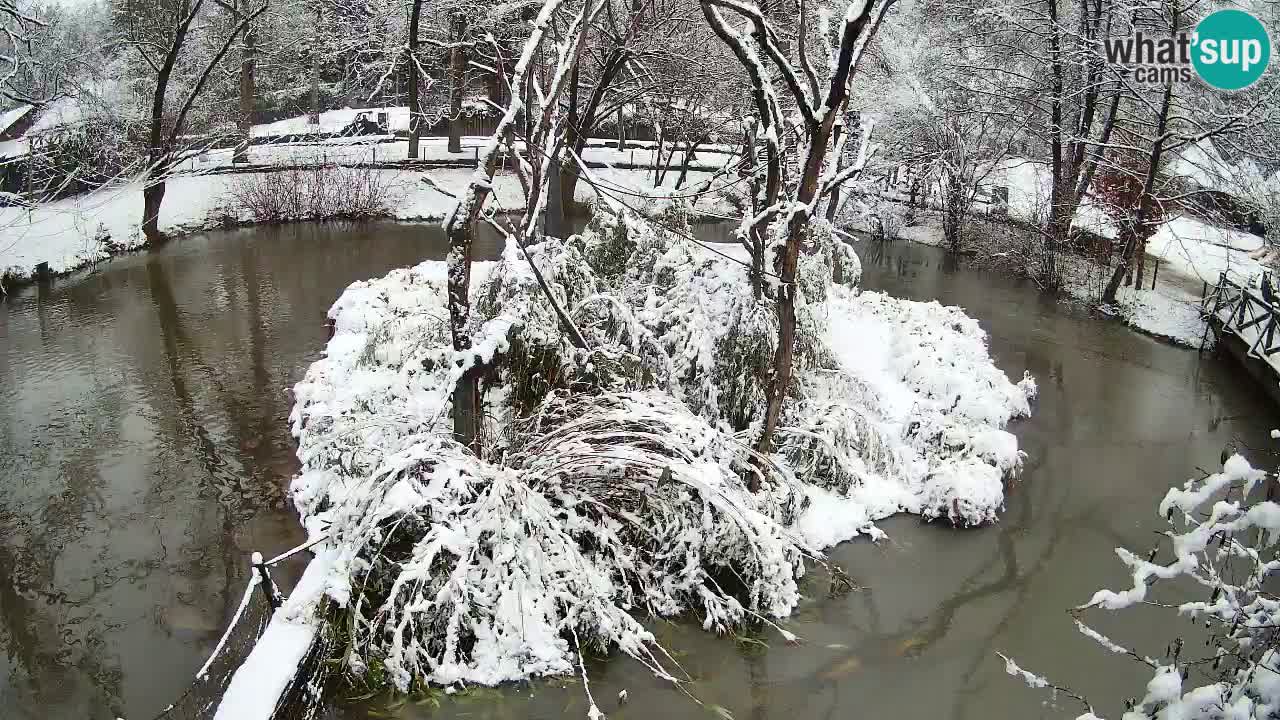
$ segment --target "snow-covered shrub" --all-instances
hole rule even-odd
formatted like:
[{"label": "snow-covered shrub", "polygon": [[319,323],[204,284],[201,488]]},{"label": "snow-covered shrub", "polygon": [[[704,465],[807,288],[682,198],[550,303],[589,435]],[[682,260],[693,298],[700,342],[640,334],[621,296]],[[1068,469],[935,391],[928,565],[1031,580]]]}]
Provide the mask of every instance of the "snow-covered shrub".
[{"label": "snow-covered shrub", "polygon": [[278,223],[302,220],[357,219],[388,216],[395,189],[384,175],[373,169],[316,163],[277,171],[238,174],[230,185],[224,211],[232,221],[249,221],[255,223]]},{"label": "snow-covered shrub", "polygon": [[[1153,674],[1142,696],[1126,702],[1125,720],[1177,718],[1184,720],[1263,720],[1280,716],[1280,602],[1273,593],[1274,576],[1280,569],[1280,505],[1272,500],[1278,475],[1255,469],[1239,454],[1226,458],[1222,471],[1169,490],[1157,509],[1169,526],[1162,543],[1143,556],[1120,547],[1115,550],[1132,577],[1132,587],[1114,591],[1102,588],[1074,612],[1078,630],[1110,652],[1147,665]],[[1117,611],[1152,605],[1173,610],[1203,627],[1206,642],[1186,642],[1183,637],[1160,637],[1151,649],[1129,648],[1093,630],[1081,619],[1087,610]],[[1034,687],[1054,687],[1049,680],[1025,671],[1006,658],[1006,670]],[[1084,704],[1086,711],[1078,720],[1099,720],[1087,698],[1066,691]],[[1156,598],[1157,589],[1165,589],[1168,595]]]},{"label": "snow-covered shrub", "polygon": [[881,200],[871,208],[868,219],[873,236],[878,240],[885,241],[893,241],[899,239],[902,230],[907,224],[907,211],[901,203],[894,202],[887,200]]},{"label": "snow-covered shrub", "polygon": [[128,121],[115,115],[94,113],[78,122],[59,125],[51,129],[30,134],[31,150],[26,171],[29,175],[23,188],[31,202],[44,202],[93,190],[134,171],[144,159],[140,151],[145,144]]},{"label": "snow-covered shrub", "polygon": [[797,282],[808,304],[819,304],[826,301],[828,289],[832,284],[835,268],[839,263],[841,270],[841,284],[857,287],[861,278],[861,262],[853,248],[838,237],[832,224],[825,220],[815,220],[810,224],[808,241],[805,251],[800,256],[797,269]]},{"label": "snow-covered shrub", "polygon": [[872,475],[901,481],[911,476],[909,461],[902,451],[900,438],[882,423],[882,401],[873,387],[859,379],[832,369],[806,375],[800,401],[790,408],[779,432],[778,449],[786,458],[798,477],[808,483],[844,494],[854,487],[866,483]]},{"label": "snow-covered shrub", "polygon": [[[632,217],[619,220],[627,224],[627,239],[633,246],[628,271],[618,290],[637,318],[670,359],[679,395],[692,409],[713,422],[724,422],[736,430],[745,429],[764,402],[764,394],[776,349],[777,321],[772,302],[753,297],[745,267],[706,250],[683,237],[689,235],[688,225],[675,225],[677,233],[663,232],[663,225]],[[823,348],[817,337],[821,323],[816,314],[816,305],[804,297],[799,303],[795,362],[798,370],[815,366]],[[798,276],[802,289],[824,297],[830,282],[829,265],[823,263],[832,251],[829,239],[826,252],[807,257]],[[687,219],[677,214],[665,227]],[[800,380],[796,377],[790,391],[793,396]]]},{"label": "snow-covered shrub", "polygon": [[612,213],[599,211],[594,213],[584,233],[574,238],[581,246],[581,253],[597,275],[607,281],[615,281],[625,273],[629,266],[632,255],[636,248],[635,244],[629,239],[627,224],[618,220]]}]

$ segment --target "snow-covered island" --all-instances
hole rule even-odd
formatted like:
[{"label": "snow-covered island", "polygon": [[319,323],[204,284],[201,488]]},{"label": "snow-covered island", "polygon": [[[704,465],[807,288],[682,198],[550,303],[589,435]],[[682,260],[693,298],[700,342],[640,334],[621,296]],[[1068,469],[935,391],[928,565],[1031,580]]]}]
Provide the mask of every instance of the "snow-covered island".
[{"label": "snow-covered island", "polygon": [[[806,572],[827,572],[822,549],[860,535],[879,537],[874,521],[904,511],[965,526],[994,521],[1023,458],[1005,424],[1030,413],[1036,387],[1030,375],[1014,384],[991,362],[980,326],[960,310],[857,290],[858,257],[831,237],[802,263],[801,352],[775,454],[763,458],[751,451],[752,420],[764,401],[758,370],[774,352],[771,317],[751,295],[745,252],[722,253],[688,240],[689,227],[601,213],[582,235],[530,246],[530,258],[586,336],[590,351],[576,349],[561,335],[555,311],[517,248],[473,269],[473,350],[458,354],[448,340],[445,263],[430,262],[350,287],[329,312],[336,331],[325,356],[297,387],[292,421],[304,466],[291,491],[304,523],[325,547],[254,654],[301,657],[312,634],[333,634],[330,617],[356,632],[341,645],[343,672],[375,673],[405,692],[422,682],[461,687],[578,671],[583,646],[624,652],[674,680],[680,673],[640,620],[691,613],[712,633],[764,621],[788,639],[786,618],[799,599],[796,581]],[[450,390],[468,366],[484,368],[485,427],[479,455],[450,438]],[[252,658],[232,683],[225,717],[249,717],[265,671]],[[839,253],[846,264],[846,284],[831,283],[832,256]],[[747,488],[753,473],[761,477],[759,492]]]}]

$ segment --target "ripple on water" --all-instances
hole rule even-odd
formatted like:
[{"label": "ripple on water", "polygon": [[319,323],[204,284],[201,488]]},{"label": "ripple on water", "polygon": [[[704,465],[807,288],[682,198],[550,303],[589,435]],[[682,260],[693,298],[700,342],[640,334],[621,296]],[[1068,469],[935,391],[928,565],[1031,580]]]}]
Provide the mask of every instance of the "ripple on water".
[{"label": "ripple on water", "polygon": [[[290,405],[287,389],[321,350],[326,339],[324,312],[348,283],[420,261],[431,248],[419,228],[377,224],[361,226],[304,226],[218,233],[102,264],[95,272],[22,289],[0,303],[0,475],[0,617],[0,690],[5,718],[71,719],[151,716],[181,694],[240,597],[249,551],[282,551],[301,540],[301,531],[285,500],[285,487],[296,466],[286,421]],[[300,558],[277,572],[287,588],[305,562]]]}]

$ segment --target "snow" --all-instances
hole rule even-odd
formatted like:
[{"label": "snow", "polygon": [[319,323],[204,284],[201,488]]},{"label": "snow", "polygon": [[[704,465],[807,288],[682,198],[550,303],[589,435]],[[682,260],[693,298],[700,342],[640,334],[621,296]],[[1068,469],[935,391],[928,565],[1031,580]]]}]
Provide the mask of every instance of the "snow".
[{"label": "snow", "polygon": [[[1213,344],[1213,333],[1206,334],[1206,326],[1200,314],[1200,293],[1179,284],[1159,284],[1156,289],[1137,289],[1130,287],[1121,287],[1117,293],[1117,306],[1103,309],[1113,313],[1130,325],[1148,334],[1167,339],[1187,347],[1200,347],[1202,343]],[[1081,297],[1088,298],[1089,294],[1079,293]]]},{"label": "snow", "polygon": [[[20,157],[27,154],[30,144],[30,136],[51,130],[62,126],[80,122],[83,118],[84,112],[78,101],[72,97],[64,97],[53,101],[36,110],[38,117],[29,129],[20,137],[0,142],[0,159]],[[0,132],[23,116],[23,108],[30,109],[31,106],[23,106],[9,111],[0,117]]]},{"label": "snow", "polygon": [[[758,493],[747,491],[741,470],[751,433],[730,428],[741,397],[759,406],[761,388],[732,360],[772,336],[774,315],[752,300],[745,268],[724,254],[693,244],[639,216],[614,219],[599,213],[584,237],[532,245],[528,263],[513,246],[498,263],[473,266],[471,350],[455,353],[447,336],[446,263],[431,261],[350,286],[330,310],[335,332],[325,355],[296,387],[292,422],[304,468],[292,487],[293,500],[308,528],[327,524],[337,557],[322,583],[328,596],[370,620],[359,626],[355,652],[381,658],[393,683],[491,684],[577,670],[582,660],[566,637],[585,632],[596,646],[617,648],[668,678],[655,639],[631,614],[694,615],[710,631],[725,633],[749,617],[777,626],[799,603],[798,575],[828,546],[861,534],[881,537],[873,521],[904,510],[965,525],[993,521],[1003,501],[1003,480],[1018,472],[1023,457],[1004,424],[1029,413],[1034,381],[1011,382],[991,361],[981,327],[957,308],[907,301],[830,284],[830,253],[850,251],[827,233],[814,232],[815,251],[801,262],[801,334],[815,339],[814,360],[800,361],[800,401],[788,403],[778,445]],[[451,388],[477,357],[499,363],[512,377],[490,391],[485,413],[498,427],[482,457],[450,440]],[[527,264],[534,261],[595,350],[588,355],[569,347]],[[547,392],[529,408],[521,361],[553,362],[535,375],[578,389],[571,393]],[[375,557],[392,527],[414,528],[394,564]],[[749,591],[738,597],[722,592],[707,571],[732,567]],[[363,592],[373,562],[391,589],[374,599]]]},{"label": "snow", "polygon": [[1193,218],[1184,216],[1172,219],[1162,224],[1147,243],[1147,253],[1161,259],[1161,270],[1168,268],[1185,276],[1214,284],[1224,271],[1236,279],[1249,277],[1259,272],[1261,266],[1247,254],[1263,247],[1263,239],[1246,232],[1212,226]]},{"label": "snow", "polygon": [[[1236,454],[1225,460],[1221,471],[1170,490],[1159,506],[1159,514],[1168,521],[1172,561],[1154,563],[1154,554],[1145,560],[1124,549],[1116,552],[1132,572],[1133,587],[1121,591],[1099,590],[1087,605],[1074,612],[1077,629],[1114,654],[1128,654],[1153,670],[1141,700],[1128,702],[1124,720],[1150,720],[1173,718],[1180,720],[1248,720],[1273,716],[1280,707],[1280,681],[1276,681],[1280,657],[1274,649],[1274,629],[1280,618],[1280,608],[1269,591],[1273,575],[1279,568],[1273,550],[1280,524],[1280,504],[1250,495],[1261,480],[1275,481],[1275,474],[1253,469],[1243,456]],[[1180,595],[1199,599],[1176,604],[1160,598],[1150,604],[1155,607],[1176,608],[1178,615],[1203,624],[1208,640],[1203,651],[1180,636],[1164,647],[1162,662],[1120,646],[1079,621],[1079,613],[1089,608],[1120,610],[1145,601],[1162,580],[1174,579]],[[1156,643],[1167,643],[1171,636],[1157,638]],[[1192,677],[1204,684],[1187,686]],[[1090,712],[1080,718],[1099,719]]]},{"label": "snow", "polygon": [[[53,273],[64,273],[107,258],[119,251],[139,248],[146,242],[141,233],[142,182],[137,181],[104,187],[86,194],[30,207],[0,207],[0,276],[6,272],[19,279],[32,276],[38,264],[48,262]],[[204,172],[200,174],[179,174],[169,179],[159,221],[161,232],[178,235],[222,226],[229,216],[240,223],[252,219],[231,208],[231,187],[241,175]],[[475,170],[468,168],[408,169],[410,168],[369,169],[390,190],[390,218],[408,221],[439,220],[452,210],[456,200],[420,181],[425,176],[450,193],[459,194],[465,189]],[[662,208],[661,199],[674,193],[675,172],[668,174],[662,186],[654,189],[650,173],[608,168],[592,171],[617,191],[631,195],[629,202],[656,212]],[[335,146],[346,155],[314,146],[281,146],[264,149],[283,164],[338,160],[355,161],[371,152],[371,145]],[[502,172],[495,177],[492,204],[502,210],[523,210],[523,194],[516,176]],[[595,196],[588,182],[579,182],[575,198],[588,203]],[[691,170],[688,184],[695,184],[705,177],[705,173]],[[716,204],[705,201],[699,207],[725,211],[722,199]],[[190,159],[184,167],[200,170],[200,161]],[[380,158],[386,146],[377,145]],[[227,163],[231,152],[225,151]]]},{"label": "snow", "polygon": [[1169,170],[1171,175],[1182,177],[1205,189],[1230,190],[1238,171],[1225,161],[1209,139],[1203,139],[1180,150],[1170,163]]},{"label": "snow", "polygon": [[0,133],[4,133],[16,122],[33,109],[33,106],[25,104],[0,113]]},{"label": "snow", "polygon": [[842,524],[856,529],[901,510],[966,523],[992,522],[1003,503],[1003,479],[1019,471],[1023,459],[1014,436],[1002,429],[1011,419],[1028,415],[1036,387],[1028,375],[1019,385],[1011,384],[989,359],[984,331],[959,308],[897,299],[882,293],[863,292],[853,297],[838,289],[829,301],[827,341],[844,372],[875,389],[879,402],[878,424],[887,435],[900,439],[898,464],[902,471],[898,477],[877,477],[848,492],[862,508],[859,514],[846,499],[837,499],[845,519],[835,524],[836,511],[826,506],[827,496],[812,497],[811,518],[802,518],[802,528],[812,528],[811,542],[821,548],[850,537],[833,531]]},{"label": "snow", "polygon": [[[1207,338],[1200,310],[1204,282],[1214,286],[1223,271],[1238,282],[1247,282],[1258,277],[1263,267],[1249,255],[1263,246],[1262,238],[1240,231],[1217,227],[1188,216],[1180,216],[1161,224],[1148,242],[1145,277],[1142,288],[1120,287],[1115,305],[1099,308],[1142,332],[1190,347],[1200,347],[1202,343],[1212,342],[1212,333]],[[1076,255],[1059,256],[1064,291],[1082,302],[1097,303],[1111,271]],[[936,247],[945,247],[939,213],[921,210],[915,225],[901,229],[897,236],[903,239]],[[845,223],[849,227],[870,232],[870,219],[856,217]],[[1090,229],[1105,236],[1115,231],[1108,224],[1095,224]],[[1034,173],[1031,165],[1018,165],[1016,170],[1029,178]],[[1157,277],[1156,288],[1150,287],[1153,270]],[[1011,190],[1011,205],[1020,194]]]},{"label": "snow", "polygon": [[[106,258],[115,251],[140,247],[143,243],[140,228],[142,209],[142,184],[136,183],[105,187],[91,193],[28,208],[0,207],[0,275],[6,271],[20,278],[31,276],[39,263],[48,262],[53,273],[63,273]],[[180,177],[170,180],[160,217],[161,231],[172,233],[212,226],[214,222],[211,216],[233,175]]]},{"label": "snow", "polygon": [[321,623],[316,610],[337,555],[331,547],[317,545],[312,548],[317,555],[308,565],[293,592],[280,608],[276,610],[262,636],[258,639],[249,655],[236,671],[218,705],[214,720],[271,720],[278,700],[294,678],[303,659],[315,641]]},{"label": "snow", "polygon": [[1049,687],[1050,684],[1047,679],[1023,669],[1013,660],[1002,655],[998,655],[1005,661],[1005,670],[1006,674],[1019,678],[1029,687],[1036,689]]}]

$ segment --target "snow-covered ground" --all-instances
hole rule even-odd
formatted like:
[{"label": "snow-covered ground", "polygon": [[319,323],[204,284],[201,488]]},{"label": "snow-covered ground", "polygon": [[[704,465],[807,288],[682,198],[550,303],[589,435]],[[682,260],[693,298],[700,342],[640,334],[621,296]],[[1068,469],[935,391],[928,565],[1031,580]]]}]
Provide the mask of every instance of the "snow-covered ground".
[{"label": "snow-covered ground", "polygon": [[[0,273],[19,278],[31,277],[39,263],[48,262],[52,272],[63,273],[106,258],[115,252],[141,247],[142,184],[132,182],[101,188],[94,192],[28,208],[0,206]],[[245,176],[212,172],[203,174],[180,174],[169,179],[160,217],[160,231],[177,235],[218,226],[227,219],[242,219],[229,209],[231,186]],[[412,221],[442,219],[453,206],[454,200],[420,180],[425,176],[450,193],[460,194],[475,172],[468,168],[401,169],[370,169],[389,190],[392,218]],[[631,204],[642,205],[645,197],[663,198],[672,195],[677,172],[669,172],[662,185],[655,189],[651,171],[598,168],[591,173],[612,191],[629,194]],[[523,196],[517,178],[507,172],[495,176],[493,205],[504,210],[522,210]],[[269,149],[295,164],[325,159],[325,150],[312,146],[282,146]],[[586,181],[578,183],[576,198],[586,203],[595,195]],[[705,172],[691,171],[685,186],[696,184],[708,176]],[[726,210],[723,206],[702,199],[700,208]],[[348,149],[352,154],[368,152],[368,145]],[[481,139],[473,137],[468,144],[477,145]],[[198,167],[199,161],[188,161],[189,166]]]},{"label": "snow-covered ground", "polygon": [[[1246,232],[1218,227],[1189,216],[1179,216],[1162,223],[1147,243],[1146,279],[1142,288],[1121,287],[1115,306],[1104,310],[1144,332],[1190,346],[1199,346],[1205,339],[1204,324],[1198,311],[1204,283],[1214,284],[1223,272],[1239,282],[1258,276],[1263,267],[1249,255],[1263,246],[1262,238]],[[1034,223],[1045,216],[1050,179],[1046,166],[1019,158],[1010,158],[984,179],[989,185],[1009,187],[1009,216]],[[1061,258],[1066,293],[1091,304],[1100,298],[1104,273],[1099,268],[1072,256]],[[901,228],[900,237],[915,242],[941,247],[944,243],[940,215],[935,211],[919,211],[917,225]],[[1074,225],[1103,237],[1114,238],[1117,229],[1105,214],[1086,203],[1078,210]],[[871,230],[866,218],[853,222],[855,229]],[[902,189],[895,189],[887,195],[899,200]],[[1154,270],[1158,279],[1153,289],[1149,274]]]},{"label": "snow-covered ground", "polygon": [[[317,162],[336,162],[348,164],[381,164],[407,162],[408,141],[402,139],[361,137],[357,138],[332,138],[310,142],[254,145],[247,149],[248,164],[250,168],[303,164]],[[612,165],[653,166],[655,151],[652,143],[629,143],[623,151],[602,140],[592,140],[583,154],[583,159],[589,163],[606,163]],[[448,153],[446,138],[422,138],[418,160],[425,163],[474,163],[482,146],[488,141],[487,137],[476,136],[462,138],[462,153]],[[219,148],[191,154],[175,170],[179,172],[208,172],[232,167],[233,149]],[[691,168],[718,169],[726,163],[727,153],[701,149],[690,162]],[[682,151],[676,155],[674,172],[678,172]]]}]

